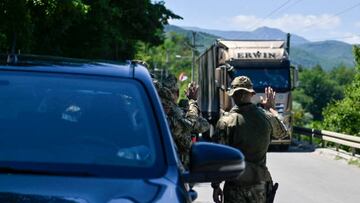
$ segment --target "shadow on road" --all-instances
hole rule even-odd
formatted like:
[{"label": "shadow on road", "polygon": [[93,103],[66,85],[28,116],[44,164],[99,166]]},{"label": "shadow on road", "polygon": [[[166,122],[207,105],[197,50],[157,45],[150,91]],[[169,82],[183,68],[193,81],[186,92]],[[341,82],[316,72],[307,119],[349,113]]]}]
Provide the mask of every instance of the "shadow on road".
[{"label": "shadow on road", "polygon": [[288,150],[284,150],[280,148],[282,147],[276,146],[270,146],[268,152],[275,153],[310,153],[315,151],[316,150],[316,146],[307,143],[299,142],[295,142],[290,146]]}]

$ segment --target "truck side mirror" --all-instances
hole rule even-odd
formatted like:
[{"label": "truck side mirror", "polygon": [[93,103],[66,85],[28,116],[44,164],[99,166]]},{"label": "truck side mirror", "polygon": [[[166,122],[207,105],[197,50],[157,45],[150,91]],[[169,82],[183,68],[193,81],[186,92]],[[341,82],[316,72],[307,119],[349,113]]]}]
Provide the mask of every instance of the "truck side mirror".
[{"label": "truck side mirror", "polygon": [[298,71],[297,67],[293,66],[290,66],[291,76],[291,89],[293,90],[299,86],[299,80]]},{"label": "truck side mirror", "polygon": [[221,68],[217,67],[215,70],[215,86],[217,89],[221,87]]},{"label": "truck side mirror", "polygon": [[219,101],[220,109],[224,110],[225,111],[229,111],[232,107],[232,102],[231,97],[229,97],[227,93],[228,83],[229,77],[227,71],[227,66],[223,65],[224,66],[217,67],[215,70],[215,82],[216,86],[219,96]]}]

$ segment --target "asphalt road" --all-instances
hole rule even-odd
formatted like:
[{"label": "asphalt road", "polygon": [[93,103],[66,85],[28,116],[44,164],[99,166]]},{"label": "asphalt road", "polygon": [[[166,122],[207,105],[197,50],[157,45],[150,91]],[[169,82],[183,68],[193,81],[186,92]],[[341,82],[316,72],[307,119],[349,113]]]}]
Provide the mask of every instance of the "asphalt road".
[{"label": "asphalt road", "polygon": [[[338,153],[328,149],[320,149],[314,150],[310,148],[291,147],[289,152],[268,152],[268,166],[274,181],[279,183],[279,187],[274,202],[281,203],[354,203],[360,202],[360,168],[356,166],[348,164],[346,160],[340,159]],[[209,184],[199,184],[194,188],[198,193],[198,199],[194,202],[199,203],[208,203],[212,202],[212,190]]]}]

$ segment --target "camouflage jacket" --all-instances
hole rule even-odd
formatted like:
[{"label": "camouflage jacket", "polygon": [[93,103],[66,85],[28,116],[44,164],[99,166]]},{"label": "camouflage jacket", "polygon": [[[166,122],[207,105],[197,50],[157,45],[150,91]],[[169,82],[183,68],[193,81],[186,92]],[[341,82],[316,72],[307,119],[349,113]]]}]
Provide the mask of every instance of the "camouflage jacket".
[{"label": "camouflage jacket", "polygon": [[283,138],[287,136],[288,136],[288,130],[284,123],[282,122],[280,117],[277,115],[275,115],[269,111],[263,110],[265,113],[267,117],[270,122],[272,128],[272,132],[271,137],[276,139]]},{"label": "camouflage jacket", "polygon": [[190,100],[188,103],[188,108],[185,113],[173,100],[172,94],[171,90],[156,80],[153,81],[160,97],[163,106],[166,112],[169,125],[175,144],[176,142],[177,149],[179,153],[182,157],[186,156],[189,152],[191,147],[191,133],[201,133],[207,131],[209,128],[209,123],[205,119],[200,116],[199,108],[195,100]]},{"label": "camouflage jacket", "polygon": [[168,121],[172,135],[177,147],[178,151],[181,155],[185,155],[189,152],[191,145],[191,130],[192,124],[185,116],[181,108],[180,108],[174,103],[173,103],[167,115]]},{"label": "camouflage jacket", "polygon": [[202,133],[208,130],[209,130],[210,126],[207,120],[204,118],[200,116],[200,110],[196,100],[189,100],[189,108],[187,112],[186,113],[186,118],[190,120],[192,124],[192,133]]},{"label": "camouflage jacket", "polygon": [[201,133],[207,131],[209,128],[209,124],[206,119],[202,118],[200,114],[199,108],[195,100],[189,100],[189,108],[186,113],[178,106],[174,102],[170,109],[168,115],[168,119],[171,131],[180,154],[186,154],[190,151],[191,143],[191,133]]},{"label": "camouflage jacket", "polygon": [[271,134],[273,133],[273,128],[268,115],[263,109],[257,107],[253,104],[245,104],[240,107],[236,106],[232,108],[230,112],[225,113],[219,120],[216,127],[215,134],[213,137],[214,141],[223,143],[239,149],[242,151],[245,156],[246,164],[246,168],[244,174],[238,179],[233,181],[244,186],[257,184],[263,181],[271,181],[271,177],[266,165],[266,154],[270,141]]}]

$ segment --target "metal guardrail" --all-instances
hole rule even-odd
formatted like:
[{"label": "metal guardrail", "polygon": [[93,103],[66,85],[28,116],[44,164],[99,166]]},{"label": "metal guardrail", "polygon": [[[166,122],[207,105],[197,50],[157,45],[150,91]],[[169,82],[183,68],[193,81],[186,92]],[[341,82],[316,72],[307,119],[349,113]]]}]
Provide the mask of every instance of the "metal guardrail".
[{"label": "metal guardrail", "polygon": [[294,126],[293,131],[294,129],[294,133],[305,135],[310,137],[310,143],[312,143],[314,137],[322,140],[323,147],[326,147],[328,141],[336,144],[336,148],[338,151],[339,145],[342,145],[350,147],[353,157],[355,154],[355,149],[360,149],[360,137],[343,134],[324,130],[319,130],[313,129]]}]

